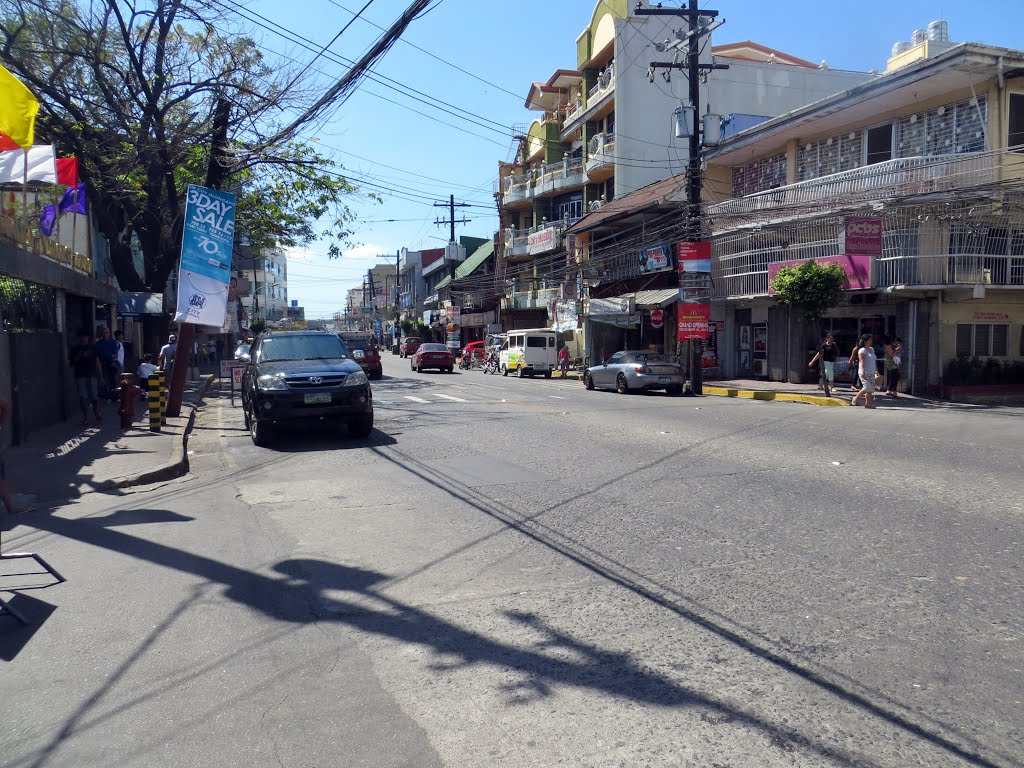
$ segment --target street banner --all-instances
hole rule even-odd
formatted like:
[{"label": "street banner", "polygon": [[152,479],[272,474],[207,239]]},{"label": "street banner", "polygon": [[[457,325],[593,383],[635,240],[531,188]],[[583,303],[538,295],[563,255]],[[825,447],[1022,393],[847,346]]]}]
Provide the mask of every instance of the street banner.
[{"label": "street banner", "polygon": [[235,195],[194,185],[189,185],[186,207],[179,273],[175,322],[208,326],[223,327],[225,322],[231,273],[235,218]]},{"label": "street banner", "polygon": [[678,303],[677,308],[677,340],[684,341],[695,339],[707,339],[710,335],[709,326],[711,305],[707,303]]},{"label": "street banner", "polygon": [[670,247],[668,243],[664,243],[659,245],[642,249],[640,251],[639,271],[642,273],[649,273],[672,269],[674,266],[672,262],[672,255]]}]

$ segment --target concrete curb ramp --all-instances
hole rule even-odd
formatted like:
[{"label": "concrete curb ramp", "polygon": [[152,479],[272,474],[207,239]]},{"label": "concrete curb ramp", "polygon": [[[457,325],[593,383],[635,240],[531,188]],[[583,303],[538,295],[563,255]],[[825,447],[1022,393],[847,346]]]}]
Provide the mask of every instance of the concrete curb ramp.
[{"label": "concrete curb ramp", "polygon": [[769,401],[798,402],[821,406],[850,406],[849,401],[843,398],[818,395],[778,392],[765,390],[748,390],[719,387],[711,385],[703,385],[702,390],[704,395],[709,395]]},{"label": "concrete curb ramp", "polygon": [[184,476],[189,470],[187,447],[188,439],[194,427],[197,411],[205,394],[216,379],[215,375],[205,375],[194,402],[182,403],[182,409],[189,408],[190,412],[180,442],[175,449],[174,458],[161,466],[134,474],[117,478],[98,484],[95,490],[102,491],[119,489],[165,481]]}]

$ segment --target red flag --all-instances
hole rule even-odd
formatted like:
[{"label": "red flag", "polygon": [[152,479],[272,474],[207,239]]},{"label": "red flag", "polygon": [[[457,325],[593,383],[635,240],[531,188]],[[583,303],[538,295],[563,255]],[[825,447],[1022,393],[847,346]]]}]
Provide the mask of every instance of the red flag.
[{"label": "red flag", "polygon": [[72,157],[68,158],[56,158],[56,167],[57,183],[71,187],[78,187],[78,171],[77,158]]}]

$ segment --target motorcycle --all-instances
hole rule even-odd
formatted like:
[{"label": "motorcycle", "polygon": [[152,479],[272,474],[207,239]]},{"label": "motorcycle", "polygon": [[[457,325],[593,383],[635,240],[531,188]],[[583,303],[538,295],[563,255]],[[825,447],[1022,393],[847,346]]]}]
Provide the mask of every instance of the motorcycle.
[{"label": "motorcycle", "polygon": [[484,374],[497,374],[499,369],[498,362],[498,356],[496,352],[489,353],[484,360],[483,369]]}]

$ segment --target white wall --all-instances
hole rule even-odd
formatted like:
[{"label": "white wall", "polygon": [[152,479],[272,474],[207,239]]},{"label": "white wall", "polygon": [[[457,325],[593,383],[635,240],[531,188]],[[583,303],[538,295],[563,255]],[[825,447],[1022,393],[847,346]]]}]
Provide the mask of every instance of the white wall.
[{"label": "white wall", "polygon": [[[672,28],[683,28],[686,21],[677,17],[634,17],[617,21],[615,47],[616,149],[615,193],[616,197],[685,170],[688,159],[688,139],[676,139],[672,114],[680,104],[689,102],[687,80],[681,71],[672,70],[671,82],[666,83],[660,70],[656,71],[654,84],[648,81],[649,62],[671,60],[671,52],[656,52],[653,43],[675,38]],[[870,78],[867,73],[817,69],[719,58],[717,63],[730,65],[730,70],[714,70],[700,90],[701,112],[706,112],[710,100],[711,111],[724,117],[733,112],[776,116],[851,87]],[[704,46],[701,63],[711,63],[711,41]]]}]

